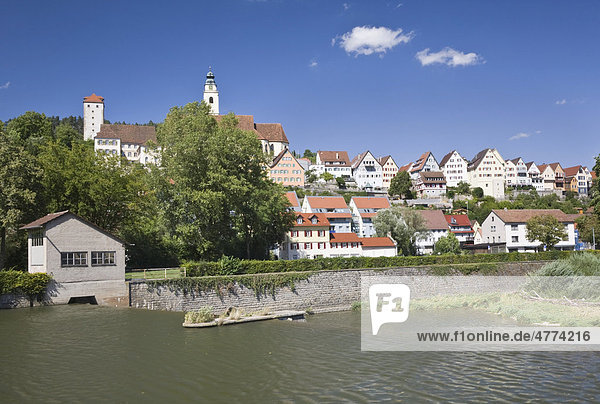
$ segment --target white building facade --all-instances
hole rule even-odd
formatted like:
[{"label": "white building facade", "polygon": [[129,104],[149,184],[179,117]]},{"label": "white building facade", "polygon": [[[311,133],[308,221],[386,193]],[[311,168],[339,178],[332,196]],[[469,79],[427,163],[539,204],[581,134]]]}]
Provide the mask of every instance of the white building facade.
[{"label": "white building facade", "polygon": [[382,166],[378,160],[372,155],[370,151],[365,152],[360,154],[353,159],[352,164],[352,175],[358,187],[362,189],[381,190],[383,186]]},{"label": "white building facade", "polygon": [[84,136],[84,140],[92,140],[100,130],[101,126],[104,122],[104,98],[93,93],[91,96],[84,97],[83,106]]},{"label": "white building facade", "polygon": [[484,195],[493,197],[497,199],[504,199],[505,177],[505,161],[496,149],[488,149],[481,150],[469,164],[468,169],[468,181],[471,188],[482,188]]},{"label": "white building facade", "polygon": [[445,177],[447,187],[457,187],[459,182],[467,182],[467,173],[468,161],[455,150],[453,150],[442,158],[439,166]]}]

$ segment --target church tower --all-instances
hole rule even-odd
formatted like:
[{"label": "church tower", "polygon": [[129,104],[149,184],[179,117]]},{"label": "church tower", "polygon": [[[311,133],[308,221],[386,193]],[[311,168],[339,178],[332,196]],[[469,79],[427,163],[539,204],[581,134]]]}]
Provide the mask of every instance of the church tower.
[{"label": "church tower", "polygon": [[104,122],[104,98],[93,93],[91,96],[84,97],[83,104],[84,111],[83,115],[84,127],[84,140],[88,140],[93,139],[100,130],[101,126]]},{"label": "church tower", "polygon": [[204,96],[203,98],[205,103],[210,106],[211,112],[209,112],[213,115],[219,115],[219,95],[216,84],[214,79],[214,75],[209,66],[209,72],[207,73],[206,80],[204,87]]}]

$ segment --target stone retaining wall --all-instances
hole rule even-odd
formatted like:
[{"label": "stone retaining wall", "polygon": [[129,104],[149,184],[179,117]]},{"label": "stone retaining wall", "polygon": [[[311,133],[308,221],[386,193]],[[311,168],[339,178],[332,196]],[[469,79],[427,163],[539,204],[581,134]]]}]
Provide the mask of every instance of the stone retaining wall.
[{"label": "stone retaining wall", "polygon": [[[220,295],[213,291],[185,294],[181,291],[172,291],[167,285],[150,288],[144,281],[130,282],[129,287],[131,307],[155,310],[186,311],[199,309],[204,306],[212,306],[214,314],[221,314],[230,307],[238,307],[247,312],[252,312],[267,308],[271,310],[303,310],[310,309],[317,312],[348,310],[353,303],[360,300],[361,290],[360,275],[425,276],[433,274],[427,267],[409,267],[405,268],[392,268],[386,271],[367,269],[324,271],[317,272],[306,280],[296,281],[294,292],[288,287],[278,289],[274,295],[258,296],[253,290],[237,284]],[[522,275],[540,268],[549,262],[541,261],[538,262],[515,262],[497,263],[498,270],[497,275]]]}]

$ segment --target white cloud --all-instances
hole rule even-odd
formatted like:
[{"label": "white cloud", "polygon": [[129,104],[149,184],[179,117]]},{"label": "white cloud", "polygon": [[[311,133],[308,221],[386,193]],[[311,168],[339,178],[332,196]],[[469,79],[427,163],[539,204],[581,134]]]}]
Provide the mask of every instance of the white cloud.
[{"label": "white cloud", "polygon": [[535,132],[536,134],[540,134],[543,132],[540,130],[536,130]]},{"label": "white cloud", "polygon": [[350,7],[351,6],[347,3],[343,3],[344,12],[345,11],[347,11]]},{"label": "white cloud", "polygon": [[555,104],[558,105],[563,105],[567,103],[567,100],[566,99],[563,99],[555,101]]},{"label": "white cloud", "polygon": [[408,43],[415,35],[411,32],[404,34],[402,29],[392,30],[386,27],[355,26],[351,31],[339,37],[332,39],[332,46],[338,41],[341,48],[345,50],[348,54],[361,55],[370,55],[374,53],[384,54],[389,50],[402,43]]},{"label": "white cloud", "polygon": [[466,66],[484,63],[483,58],[475,53],[464,53],[448,47],[444,47],[440,52],[430,52],[429,47],[421,51],[417,52],[416,57],[424,67],[425,66],[437,63],[444,64],[454,67],[459,66]]},{"label": "white cloud", "polygon": [[0,89],[7,89],[10,85],[11,84],[9,80],[8,82],[4,83],[6,84],[0,85]]},{"label": "white cloud", "polygon": [[399,7],[403,6],[403,3],[398,3],[396,6],[396,8],[401,8]]},{"label": "white cloud", "polygon": [[527,133],[521,132],[509,138],[509,140],[519,140],[517,139],[527,138],[531,136],[531,135]]},{"label": "white cloud", "polygon": [[318,62],[316,60],[312,60],[309,64],[310,69],[311,68],[314,68],[318,66]]}]

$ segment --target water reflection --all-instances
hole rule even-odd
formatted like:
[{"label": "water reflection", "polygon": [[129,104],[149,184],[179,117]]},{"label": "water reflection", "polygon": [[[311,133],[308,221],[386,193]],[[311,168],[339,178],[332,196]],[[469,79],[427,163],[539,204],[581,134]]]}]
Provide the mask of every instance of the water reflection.
[{"label": "water reflection", "polygon": [[0,396],[3,402],[43,401],[48,402],[80,401],[95,402],[178,402],[191,401],[230,402],[362,402],[386,400],[452,401],[456,402],[494,400],[509,402],[539,399],[546,401],[597,401],[600,393],[600,355],[587,352],[463,353],[360,352],[360,314],[351,312],[314,315],[305,322],[272,321],[201,330],[181,328],[183,314],[177,313],[109,308],[83,305],[0,311],[0,330],[2,366],[0,373]]}]

